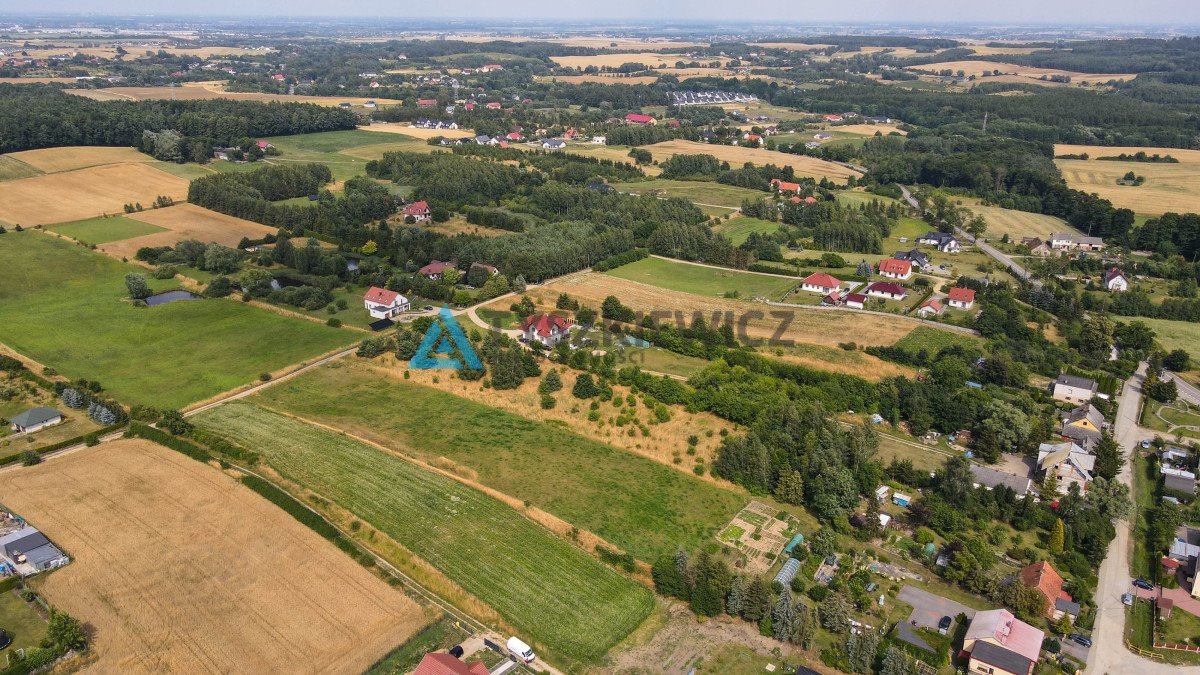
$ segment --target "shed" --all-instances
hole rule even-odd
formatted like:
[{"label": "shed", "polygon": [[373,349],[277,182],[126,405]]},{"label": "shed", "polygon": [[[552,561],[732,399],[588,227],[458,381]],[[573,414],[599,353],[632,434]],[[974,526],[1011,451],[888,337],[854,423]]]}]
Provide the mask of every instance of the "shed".
[{"label": "shed", "polygon": [[784,548],[784,553],[785,553],[790,555],[796,547],[804,542],[804,535],[801,533],[796,533]]},{"label": "shed", "polygon": [[801,563],[797,558],[792,558],[786,562],[774,578],[774,582],[778,582],[787,587],[799,571],[801,567]]},{"label": "shed", "polygon": [[885,502],[891,492],[891,488],[885,485],[880,485],[875,492],[876,499],[880,502]]},{"label": "shed", "polygon": [[622,343],[628,346],[640,348],[648,348],[652,345],[649,341],[630,335],[625,335],[622,339]]},{"label": "shed", "polygon": [[898,492],[893,494],[892,501],[895,505],[907,507],[911,501],[911,497],[907,495]]}]

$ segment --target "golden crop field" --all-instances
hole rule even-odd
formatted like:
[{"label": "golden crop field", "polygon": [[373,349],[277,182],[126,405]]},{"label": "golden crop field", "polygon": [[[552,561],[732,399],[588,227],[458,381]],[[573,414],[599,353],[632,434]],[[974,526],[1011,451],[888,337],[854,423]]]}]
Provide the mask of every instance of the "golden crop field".
[{"label": "golden crop field", "polygon": [[862,124],[840,125],[827,127],[829,131],[850,134],[868,136],[874,136],[878,131],[886,136],[894,132],[906,136],[908,132],[898,128],[896,124],[867,124]]},{"label": "golden crop field", "polygon": [[1100,83],[1112,80],[1125,80],[1134,78],[1137,74],[1097,74],[1085,73],[1056,69],[1040,68],[1016,65],[994,61],[948,61],[917,66],[910,66],[909,69],[927,72],[935,72],[948,69],[956,73],[961,70],[967,75],[974,75],[979,76],[986,72],[992,72],[996,70],[1003,74],[1013,74],[1029,78],[1038,78],[1044,75],[1069,75],[1075,83],[1086,81],[1090,83]]},{"label": "golden crop field", "polygon": [[376,123],[358,128],[362,130],[368,131],[399,134],[423,140],[436,137],[451,138],[471,138],[477,135],[472,129],[430,129],[410,127],[405,124],[385,123]]},{"label": "golden crop field", "polygon": [[97,100],[146,100],[163,99],[186,100],[200,100],[224,98],[236,100],[313,103],[325,106],[336,106],[343,102],[359,106],[371,99],[382,105],[399,104],[403,101],[391,99],[356,97],[335,97],[238,92],[228,92],[209,87],[183,86],[181,87],[115,87],[100,89],[66,90],[69,93]]},{"label": "golden crop field", "polygon": [[640,52],[638,53],[623,53],[582,56],[559,56],[551,57],[554,62],[563,67],[587,68],[589,66],[602,67],[606,66],[615,68],[627,63],[641,63],[650,67],[656,67],[662,65],[672,67],[679,61],[688,62],[695,61],[703,63],[718,61],[723,65],[730,59],[713,57],[691,57],[681,53],[670,53],[664,54],[652,52]]},{"label": "golden crop field", "polygon": [[760,47],[768,49],[783,49],[793,51],[807,51],[824,49],[832,45],[785,42],[756,42],[750,46]]},{"label": "golden crop field", "polygon": [[191,204],[184,203],[173,206],[130,214],[126,217],[163,228],[168,230],[100,245],[99,249],[116,256],[132,258],[140,247],[172,246],[181,240],[194,239],[206,243],[214,242],[234,248],[243,238],[258,239],[277,231],[273,228],[213,211]]},{"label": "golden crop field", "polygon": [[[1054,160],[1070,187],[1098,195],[1120,208],[1129,208],[1140,215],[1159,215],[1169,212],[1195,212],[1200,204],[1200,150],[1164,148],[1112,147],[1069,145],[1055,145],[1055,155],[1088,153],[1089,160]],[[1096,158],[1138,153],[1170,155],[1180,163],[1164,163],[1103,161]],[[1115,182],[1129,171],[1145,177],[1147,182],[1140,186],[1122,186]]]},{"label": "golden crop field", "polygon": [[78,81],[73,77],[0,77],[0,84],[46,84],[50,83],[69,84],[74,84]]},{"label": "golden crop field", "polygon": [[569,75],[539,76],[534,79],[541,81],[556,81],[568,84],[595,83],[606,84],[627,84],[631,85],[652,84],[658,80],[658,76],[619,76],[615,74],[596,74],[592,75]]},{"label": "golden crop field", "polygon": [[858,177],[863,175],[856,171],[827,161],[805,156],[789,154],[765,149],[703,143],[683,140],[672,140],[643,147],[650,151],[656,160],[663,160],[675,154],[709,154],[723,161],[727,161],[733,166],[739,166],[747,162],[751,162],[757,165],[774,164],[778,166],[792,166],[799,175],[817,177],[827,177],[833,180],[844,181],[851,175]]},{"label": "golden crop field", "polygon": [[95,629],[91,667],[100,672],[362,672],[426,623],[424,609],[277,507],[220,470],[144,440],[120,440],[93,447],[0,478],[5,504],[29,520],[72,556],[72,563],[42,579],[39,590],[51,602]]},{"label": "golden crop field", "polygon": [[131,147],[73,146],[16,152],[8,154],[8,156],[21,161],[45,173],[53,173],[74,170],[108,164],[135,162],[155,162],[154,158]]},{"label": "golden crop field", "polygon": [[1044,239],[1054,232],[1074,232],[1073,228],[1061,219],[1046,215],[988,206],[968,206],[970,210],[984,217],[988,225],[985,235],[988,239],[999,239],[1006,233],[1012,241],[1019,242],[1022,237],[1038,237]]},{"label": "golden crop field", "polygon": [[125,203],[151,204],[157,196],[164,195],[180,201],[187,198],[188,181],[142,163],[122,163],[105,165],[5,182],[0,192],[0,221],[26,226],[52,224],[83,219],[105,214],[122,213]]}]

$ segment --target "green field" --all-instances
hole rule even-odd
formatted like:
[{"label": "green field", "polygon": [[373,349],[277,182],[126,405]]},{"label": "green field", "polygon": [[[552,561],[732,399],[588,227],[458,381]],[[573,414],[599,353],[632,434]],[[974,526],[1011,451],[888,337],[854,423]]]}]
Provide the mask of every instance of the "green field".
[{"label": "green field", "polygon": [[0,652],[0,657],[8,657],[15,649],[27,649],[38,646],[42,638],[46,635],[48,624],[20,597],[12,591],[6,591],[0,594],[0,626],[12,636],[12,645]]},{"label": "green field", "polygon": [[874,201],[882,202],[885,205],[890,205],[899,201],[895,199],[862,191],[852,190],[840,190],[835,193],[837,201],[843,205],[851,205],[856,206]]},{"label": "green field", "polygon": [[78,241],[97,245],[165,231],[165,228],[120,216],[95,218],[53,225],[46,228],[72,238]]},{"label": "green field", "polygon": [[741,299],[761,296],[777,299],[798,284],[800,280],[712,267],[650,257],[606,272],[610,275],[663,288],[705,296],[719,296],[735,291]]},{"label": "green field", "polygon": [[395,144],[411,141],[410,137],[398,134],[365,131],[358,129],[274,137],[269,140],[282,154],[277,157],[269,157],[264,160],[272,163],[295,162],[319,162],[329,166],[335,180],[343,180],[364,173],[367,159],[346,154],[341,151],[368,146]]},{"label": "green field", "polygon": [[317,369],[264,391],[257,398],[268,408],[289,412],[354,433],[378,443],[431,461],[443,456],[476,472],[481,483],[533,504],[581,528],[591,531],[645,561],[652,562],[661,554],[674,552],[680,544],[694,551],[744,505],[741,497],[664,465],[559,428],[496,409],[429,387],[339,365]]},{"label": "green field", "polygon": [[[245,403],[237,402],[213,408],[193,418],[198,425],[256,451],[287,479],[311,488],[387,534],[504,616],[534,648],[561,662],[594,662],[638,626],[654,607],[651,591],[628,579],[493,498],[378,449]],[[454,431],[454,425],[437,421],[437,429],[425,441]],[[458,430],[478,434],[488,426]],[[385,416],[394,416],[399,410],[391,409]]]},{"label": "green field", "polygon": [[[135,307],[127,301],[124,274],[145,271],[44,233],[30,231],[0,235],[0,342],[72,378],[83,377],[101,382],[106,390],[126,404],[145,403],[161,407],[179,407],[253,381],[257,376],[355,342],[360,334],[278,314],[228,300],[200,300],[175,302],[155,307]],[[155,292],[178,288],[178,282],[149,280]]]},{"label": "green field", "polygon": [[766,192],[714,182],[671,180],[665,179],[656,179],[640,182],[616,183],[612,186],[619,191],[640,194],[647,192],[658,192],[664,196],[681,197],[694,202],[728,207],[732,209],[739,208],[745,199],[757,199],[769,196]]},{"label": "green field", "polygon": [[932,356],[942,349],[954,345],[959,345],[971,349],[980,349],[982,345],[982,338],[926,325],[921,325],[896,343],[896,347],[915,353],[923,349]]},{"label": "green field", "polygon": [[1145,323],[1155,332],[1157,341],[1167,350],[1183,349],[1189,353],[1194,360],[1200,360],[1200,323],[1139,317],[1118,317],[1119,323],[1128,323],[1134,321],[1139,321]]},{"label": "green field", "polygon": [[714,228],[718,232],[729,238],[734,246],[739,246],[744,243],[752,232],[760,234],[771,234],[779,230],[782,225],[778,223],[745,216],[738,216]]},{"label": "green field", "polygon": [[20,160],[7,155],[0,155],[0,181],[10,180],[35,176],[42,175],[43,172]]}]

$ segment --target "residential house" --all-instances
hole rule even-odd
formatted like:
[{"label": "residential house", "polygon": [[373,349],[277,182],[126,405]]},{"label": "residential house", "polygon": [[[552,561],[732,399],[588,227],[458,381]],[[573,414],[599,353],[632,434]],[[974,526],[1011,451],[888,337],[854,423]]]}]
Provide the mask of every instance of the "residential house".
[{"label": "residential house", "polygon": [[1055,604],[1060,598],[1070,602],[1072,597],[1063,590],[1063,579],[1048,561],[1041,561],[1029,565],[1019,571],[1018,578],[1021,584],[1027,588],[1036,589],[1046,600],[1046,608],[1045,615],[1052,619],[1057,611]]},{"label": "residential house", "polygon": [[24,576],[63,566],[71,560],[42,533],[32,526],[26,526],[0,537],[0,553],[18,566],[18,571]]},{"label": "residential house", "polygon": [[799,183],[782,181],[779,179],[771,179],[771,186],[780,192],[799,192],[801,187]]},{"label": "residential house", "polygon": [[1106,424],[1102,413],[1088,401],[1062,415],[1061,435],[1074,441],[1086,449],[1092,449],[1100,439]]},{"label": "residential house", "polygon": [[591,144],[606,145],[606,136],[600,135],[591,137]]},{"label": "residential house", "polygon": [[907,288],[890,282],[873,282],[867,288],[867,296],[903,301],[907,295]]},{"label": "residential house", "polygon": [[435,653],[426,653],[411,675],[488,675],[489,671],[482,661],[478,661],[468,664],[448,653],[439,652]]},{"label": "residential house", "polygon": [[1096,456],[1086,451],[1075,443],[1069,441],[1060,443],[1040,443],[1037,464],[1039,469],[1047,477],[1052,475],[1057,479],[1059,488],[1062,492],[1066,492],[1072,484],[1079,486],[1081,492],[1086,491],[1088,483],[1092,480]]},{"label": "residential house", "polygon": [[481,135],[477,135],[474,139],[474,142],[478,145],[498,145],[499,140],[493,138],[487,135]]},{"label": "residential house", "polygon": [[1112,292],[1124,292],[1129,290],[1130,284],[1125,275],[1118,268],[1114,267],[1105,273],[1104,282],[1105,288]]},{"label": "residential house", "polygon": [[468,275],[472,269],[483,269],[488,273],[489,277],[494,276],[499,273],[499,269],[493,266],[478,262],[473,262],[468,269]]},{"label": "residential house", "polygon": [[818,141],[822,141],[829,140],[833,138],[832,134],[828,132],[819,132],[814,134],[813,138]]},{"label": "residential house", "polygon": [[55,425],[64,421],[63,414],[55,409],[43,406],[38,406],[13,416],[10,421],[12,430],[19,433],[32,433],[47,427]]},{"label": "residential house", "polygon": [[1186,563],[1200,557],[1200,528],[1183,525],[1176,530],[1175,537],[1168,554],[1170,558]]},{"label": "residential house", "polygon": [[495,71],[503,70],[503,66],[499,64],[488,64],[476,69],[476,72],[483,73],[489,73]]},{"label": "residential house", "polygon": [[961,287],[954,287],[949,290],[947,297],[947,304],[951,307],[962,310],[968,310],[972,308],[975,297],[976,291],[972,289]]},{"label": "residential house", "polygon": [[970,467],[974,482],[977,487],[983,487],[989,490],[1004,486],[1011,489],[1019,496],[1027,494],[1032,490],[1032,480],[1025,476],[1020,476],[975,463],[972,463]]},{"label": "residential house", "polygon": [[1048,243],[1036,237],[1025,237],[1021,239],[1021,244],[1029,249],[1031,255],[1042,257],[1047,257],[1055,253]]},{"label": "residential house", "polygon": [[524,341],[531,343],[535,341],[539,342],[548,348],[552,348],[568,336],[572,324],[569,320],[556,315],[546,314],[528,316],[522,327]]},{"label": "residential house", "polygon": [[931,298],[922,303],[918,308],[916,312],[920,318],[927,318],[931,316],[940,316],[944,314],[945,308],[938,300]]},{"label": "residential house", "polygon": [[391,319],[410,309],[410,301],[404,296],[396,292],[387,289],[376,287],[371,287],[364,296],[364,305],[373,319]]},{"label": "residential house", "polygon": [[1192,495],[1196,493],[1196,473],[1183,469],[1161,466],[1160,471],[1163,477],[1164,485],[1165,489]]},{"label": "residential house", "polygon": [[841,115],[833,114],[828,114],[823,116],[826,122],[839,122],[843,121],[843,117]]},{"label": "residential house", "polygon": [[648,115],[634,113],[630,113],[625,116],[624,120],[626,123],[645,126],[657,124],[657,119],[652,116]]},{"label": "residential house", "polygon": [[896,260],[907,261],[911,263],[913,268],[926,272],[930,271],[932,267],[929,257],[924,252],[914,248],[908,251],[897,251],[892,258]]},{"label": "residential house", "polygon": [[436,108],[438,104],[437,99],[419,99],[417,102],[417,108]]},{"label": "residential house", "polygon": [[457,264],[454,262],[446,262],[434,260],[419,269],[419,274],[423,275],[432,280],[437,280],[442,278],[445,271],[449,269],[457,269]]},{"label": "residential house", "polygon": [[1102,238],[1086,236],[1068,233],[1052,233],[1049,238],[1049,244],[1052,249],[1063,251],[1082,251],[1099,252],[1104,250],[1105,246]]},{"label": "residential house", "polygon": [[889,278],[903,280],[909,279],[912,275],[912,262],[905,260],[899,260],[894,258],[891,258],[880,261],[878,268],[879,275]]},{"label": "residential house", "polygon": [[402,212],[404,217],[413,217],[416,222],[423,222],[428,221],[431,217],[431,209],[427,202],[423,201],[419,201],[405,205]]},{"label": "residential house", "polygon": [[801,290],[826,295],[836,292],[840,288],[841,282],[834,277],[826,273],[814,273],[805,278],[801,283]]},{"label": "residential house", "polygon": [[878,503],[886,503],[892,491],[890,487],[885,485],[879,485],[875,492],[875,497]]},{"label": "residential house", "polygon": [[1064,374],[1060,374],[1053,384],[1052,395],[1054,399],[1071,403],[1082,403],[1087,402],[1097,395],[1098,386],[1096,382],[1088,378]]},{"label": "residential house", "polygon": [[963,642],[963,651],[970,654],[968,672],[990,675],[1032,675],[1038,661],[1045,633],[1018,619],[1006,608],[976,612],[967,629]]},{"label": "residential house", "polygon": [[543,141],[542,146],[544,149],[555,150],[559,150],[566,147],[566,143],[559,139],[547,139]]},{"label": "residential house", "polygon": [[524,139],[523,135],[519,132],[514,131],[506,135],[506,140],[513,142],[519,142]]},{"label": "residential house", "polygon": [[339,109],[348,110],[351,108],[351,104],[347,102],[342,102],[338,104]]},{"label": "residential house", "polygon": [[857,293],[850,293],[844,297],[845,306],[850,308],[862,310],[864,308],[867,297],[865,295]]},{"label": "residential house", "polygon": [[[363,105],[364,108],[372,108],[372,109],[377,107],[377,103],[373,100],[367,100]],[[377,86],[377,83],[372,83]]]},{"label": "residential house", "polygon": [[934,231],[930,231],[918,239],[918,243],[935,247],[939,252],[948,253],[957,253],[961,251],[961,244],[952,234]]}]

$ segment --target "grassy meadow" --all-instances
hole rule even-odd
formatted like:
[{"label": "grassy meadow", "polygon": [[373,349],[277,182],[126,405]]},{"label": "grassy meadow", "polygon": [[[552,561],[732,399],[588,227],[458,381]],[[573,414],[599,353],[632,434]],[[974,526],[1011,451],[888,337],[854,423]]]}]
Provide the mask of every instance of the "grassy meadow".
[{"label": "grassy meadow", "polygon": [[85,243],[98,245],[132,238],[148,234],[167,231],[161,227],[122,216],[112,216],[95,218],[59,224],[48,227],[47,229]]},{"label": "grassy meadow", "polygon": [[[284,477],[309,488],[354,513],[422,558],[505,617],[533,647],[561,664],[595,662],[643,621],[654,605],[651,591],[615,572],[502,503],[451,479],[428,471],[384,451],[246,403],[236,402],[212,409],[194,417],[198,425],[256,451]],[[445,433],[451,426],[442,424],[434,435]]]},{"label": "grassy meadow", "polygon": [[266,406],[336,427],[430,462],[442,456],[472,471],[480,483],[525,501],[596,534],[647,562],[682,545],[694,551],[743,506],[743,497],[664,465],[555,426],[509,413],[424,385],[337,364],[317,369],[264,391],[254,399]]},{"label": "grassy meadow", "polygon": [[[124,275],[143,270],[38,231],[0,235],[0,342],[72,378],[83,377],[101,382],[108,392],[127,404],[140,403],[176,408],[253,381],[260,375],[357,341],[360,335],[226,300],[181,301],[154,307],[134,307],[127,299]],[[148,280],[154,292],[179,288],[179,282]]]},{"label": "grassy meadow", "polygon": [[739,246],[746,241],[751,233],[766,234],[773,234],[783,227],[782,223],[763,220],[746,216],[739,215],[714,228],[716,232],[723,234],[729,238],[734,246]]},{"label": "grassy meadow", "polygon": [[800,280],[712,267],[651,257],[609,271],[605,274],[628,280],[701,296],[718,296],[736,292],[742,298],[761,296],[777,299],[800,282]]}]

